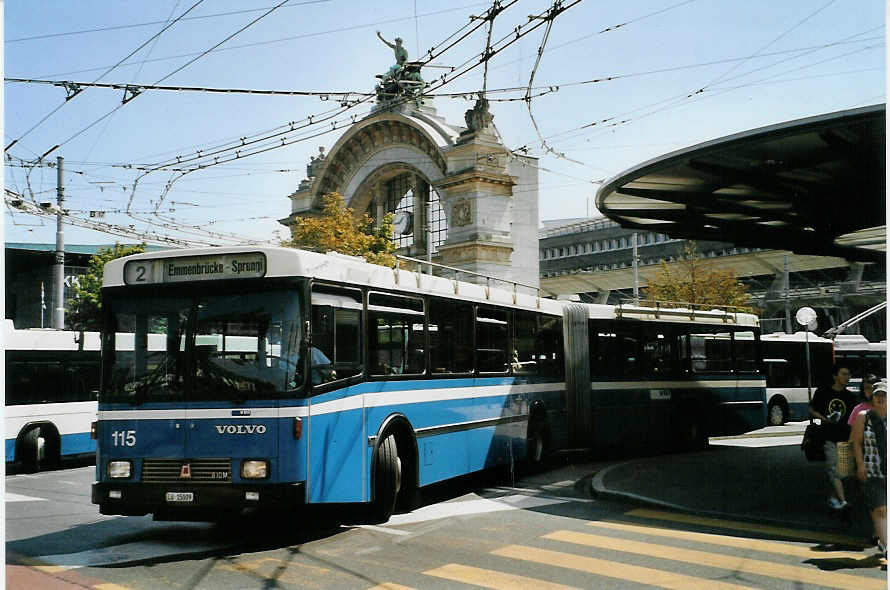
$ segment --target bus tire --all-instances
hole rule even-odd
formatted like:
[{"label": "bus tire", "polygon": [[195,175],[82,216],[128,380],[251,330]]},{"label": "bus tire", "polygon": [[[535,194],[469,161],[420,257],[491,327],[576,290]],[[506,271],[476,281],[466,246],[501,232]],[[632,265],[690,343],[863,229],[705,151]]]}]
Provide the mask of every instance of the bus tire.
[{"label": "bus tire", "polygon": [[707,448],[708,444],[708,437],[703,414],[697,406],[693,405],[686,405],[681,407],[679,418],[677,422],[677,439],[676,441],[678,449],[682,451],[691,451]]},{"label": "bus tire", "polygon": [[23,435],[21,443],[21,463],[27,471],[39,471],[56,466],[59,462],[60,456],[60,443],[58,435],[49,427],[33,427]]},{"label": "bus tire", "polygon": [[396,441],[394,435],[388,434],[379,444],[375,453],[373,490],[374,494],[371,507],[370,518],[373,523],[382,523],[388,521],[394,510],[401,486],[401,463],[398,455]]},{"label": "bus tire", "polygon": [[547,426],[543,419],[538,418],[534,420],[529,424],[526,443],[527,447],[526,460],[527,468],[532,471],[539,471],[543,468],[545,460],[549,451],[549,434]]},{"label": "bus tire", "polygon": [[770,401],[768,408],[768,425],[773,426],[782,426],[787,420],[788,415],[783,401],[774,399]]}]

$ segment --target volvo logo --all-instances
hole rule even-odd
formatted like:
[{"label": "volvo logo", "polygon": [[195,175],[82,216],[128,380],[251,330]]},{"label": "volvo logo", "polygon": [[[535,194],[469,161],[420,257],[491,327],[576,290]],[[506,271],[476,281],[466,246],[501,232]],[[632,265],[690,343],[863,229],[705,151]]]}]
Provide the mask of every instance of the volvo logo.
[{"label": "volvo logo", "polygon": [[219,434],[264,434],[267,430],[266,426],[262,424],[240,425],[233,425],[215,425],[215,428]]}]

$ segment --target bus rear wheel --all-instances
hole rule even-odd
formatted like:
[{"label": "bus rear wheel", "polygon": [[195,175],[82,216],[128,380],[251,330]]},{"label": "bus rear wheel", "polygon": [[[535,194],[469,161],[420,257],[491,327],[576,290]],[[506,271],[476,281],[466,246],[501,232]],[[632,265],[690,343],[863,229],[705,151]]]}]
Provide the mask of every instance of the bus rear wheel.
[{"label": "bus rear wheel", "polygon": [[707,448],[708,444],[708,437],[703,413],[696,405],[684,405],[681,408],[677,421],[675,434],[676,436],[675,442],[678,450],[685,451],[692,451]]},{"label": "bus rear wheel", "polygon": [[371,507],[370,518],[373,523],[382,523],[388,521],[393,512],[401,487],[401,462],[398,455],[396,441],[394,435],[387,435],[377,447],[374,474],[374,496]]},{"label": "bus rear wheel", "polygon": [[527,444],[527,451],[526,460],[527,468],[532,471],[538,471],[542,469],[548,452],[548,429],[543,419],[536,419],[529,425],[526,444]]},{"label": "bus rear wheel", "polygon": [[22,438],[20,460],[27,471],[38,471],[56,466],[59,462],[60,456],[60,442],[57,434],[47,427],[33,427]]},{"label": "bus rear wheel", "polygon": [[784,424],[787,419],[784,405],[778,401],[771,401],[768,407],[768,424],[771,426],[780,426]]}]

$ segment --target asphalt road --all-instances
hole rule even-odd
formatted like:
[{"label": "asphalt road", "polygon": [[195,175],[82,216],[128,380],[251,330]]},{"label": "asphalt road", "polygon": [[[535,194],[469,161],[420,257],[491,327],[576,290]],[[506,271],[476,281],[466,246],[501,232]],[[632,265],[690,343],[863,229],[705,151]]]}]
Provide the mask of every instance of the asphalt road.
[{"label": "asphalt road", "polygon": [[256,588],[367,589],[504,588],[678,588],[730,589],[749,588],[886,588],[886,573],[875,556],[859,547],[846,547],[829,537],[792,529],[763,531],[747,522],[700,521],[685,515],[600,500],[591,496],[591,477],[607,464],[565,463],[541,474],[514,480],[507,474],[485,474],[425,490],[422,508],[395,516],[383,526],[349,524],[357,516],[341,507],[270,520],[247,520],[226,526],[198,523],[157,523],[146,517],[104,517],[88,499],[93,467],[80,467],[44,473],[9,475],[6,480],[7,588],[126,590],[167,588],[227,590]]}]

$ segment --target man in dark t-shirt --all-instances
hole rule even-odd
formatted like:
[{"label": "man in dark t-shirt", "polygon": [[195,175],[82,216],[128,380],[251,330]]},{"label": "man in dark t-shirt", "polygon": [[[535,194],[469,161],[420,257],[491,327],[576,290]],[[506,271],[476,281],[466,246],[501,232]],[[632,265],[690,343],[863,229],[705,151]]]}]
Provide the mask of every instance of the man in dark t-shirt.
[{"label": "man in dark t-shirt", "polygon": [[843,484],[837,472],[837,442],[846,441],[849,437],[850,428],[847,423],[850,413],[856,403],[856,398],[846,387],[851,375],[849,368],[843,365],[835,365],[832,370],[832,384],[818,387],[809,405],[810,416],[821,420],[822,428],[825,439],[826,471],[833,490],[828,502],[831,508],[838,510],[847,508]]}]

